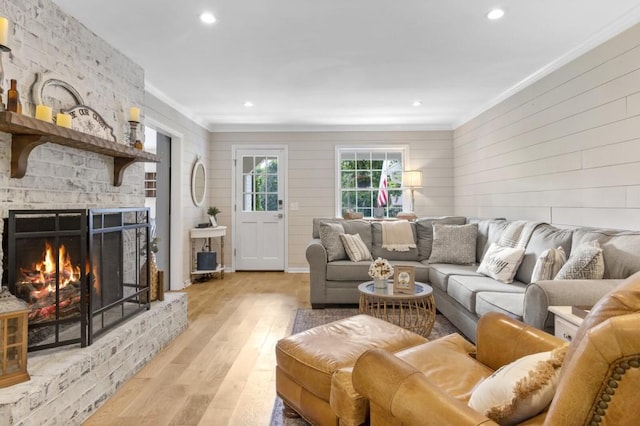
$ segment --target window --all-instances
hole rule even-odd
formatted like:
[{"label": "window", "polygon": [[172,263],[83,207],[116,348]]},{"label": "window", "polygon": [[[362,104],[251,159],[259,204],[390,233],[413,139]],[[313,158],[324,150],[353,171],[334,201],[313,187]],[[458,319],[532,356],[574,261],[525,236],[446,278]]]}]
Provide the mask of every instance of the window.
[{"label": "window", "polygon": [[[406,149],[401,147],[369,148],[360,147],[346,148],[337,148],[338,169],[338,178],[337,215],[341,216],[344,211],[350,210],[362,213],[366,217],[394,217],[403,210],[402,174],[405,154]],[[385,175],[386,177],[386,198],[381,193],[385,185]]]},{"label": "window", "polygon": [[242,156],[243,178],[243,211],[247,212],[250,211],[260,212],[265,211],[277,211],[279,206],[278,201],[278,158],[267,156]]}]

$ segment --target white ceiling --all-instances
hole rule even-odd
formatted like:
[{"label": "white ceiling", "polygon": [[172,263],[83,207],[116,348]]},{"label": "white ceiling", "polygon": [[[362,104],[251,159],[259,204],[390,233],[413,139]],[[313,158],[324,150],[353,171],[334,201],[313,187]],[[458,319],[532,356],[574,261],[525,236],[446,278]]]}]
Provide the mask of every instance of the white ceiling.
[{"label": "white ceiling", "polygon": [[[147,90],[211,130],[451,129],[522,87],[640,20],[640,0],[209,0],[52,0],[64,10],[144,68]],[[507,12],[499,22],[485,19],[486,12],[498,5]],[[198,15],[206,10],[214,13],[218,21],[210,27],[201,23]],[[419,108],[411,105],[416,99],[423,103]],[[242,106],[247,100],[255,105],[249,108]]]}]

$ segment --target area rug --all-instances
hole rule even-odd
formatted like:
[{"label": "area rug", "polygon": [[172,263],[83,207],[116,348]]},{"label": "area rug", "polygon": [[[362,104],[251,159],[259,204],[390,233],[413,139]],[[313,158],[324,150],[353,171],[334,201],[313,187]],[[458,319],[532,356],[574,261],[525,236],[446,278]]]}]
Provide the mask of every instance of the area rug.
[{"label": "area rug", "polygon": [[[301,308],[297,310],[293,325],[291,334],[298,333],[317,326],[358,314],[358,308],[317,309]],[[309,426],[307,422],[300,418],[294,419],[290,419],[283,416],[283,404],[280,398],[276,397],[270,423],[271,426]],[[433,329],[429,337],[430,341],[449,334],[459,332],[459,331],[447,318],[440,314],[437,314]]]}]

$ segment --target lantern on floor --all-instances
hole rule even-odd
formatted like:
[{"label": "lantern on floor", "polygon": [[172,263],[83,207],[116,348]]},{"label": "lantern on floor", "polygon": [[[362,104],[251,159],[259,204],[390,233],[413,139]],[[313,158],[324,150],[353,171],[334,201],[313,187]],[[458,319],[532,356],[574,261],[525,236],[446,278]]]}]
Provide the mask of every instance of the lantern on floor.
[{"label": "lantern on floor", "polygon": [[28,327],[28,315],[29,309],[27,304],[23,301],[18,299],[9,292],[7,287],[2,287],[0,294],[0,387],[7,387],[30,379],[27,369]]}]

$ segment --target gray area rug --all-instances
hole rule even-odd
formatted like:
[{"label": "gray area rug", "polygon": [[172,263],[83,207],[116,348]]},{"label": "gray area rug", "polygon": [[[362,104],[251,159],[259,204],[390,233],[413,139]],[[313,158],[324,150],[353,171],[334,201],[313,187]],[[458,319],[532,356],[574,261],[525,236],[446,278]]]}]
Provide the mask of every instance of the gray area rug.
[{"label": "gray area rug", "polygon": [[[291,334],[295,334],[317,326],[358,314],[358,308],[318,309],[314,310],[309,308],[301,308],[297,310]],[[283,416],[283,404],[280,398],[276,396],[270,424],[272,426],[309,426],[307,422],[300,418],[294,419],[290,419]],[[437,314],[433,329],[429,336],[429,340],[433,340],[446,335],[460,331],[446,318],[442,314]]]}]

